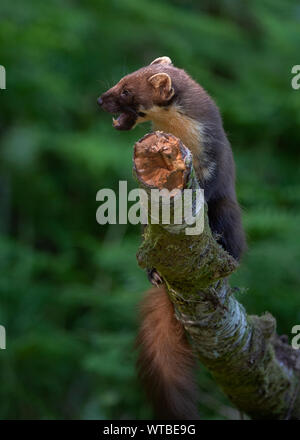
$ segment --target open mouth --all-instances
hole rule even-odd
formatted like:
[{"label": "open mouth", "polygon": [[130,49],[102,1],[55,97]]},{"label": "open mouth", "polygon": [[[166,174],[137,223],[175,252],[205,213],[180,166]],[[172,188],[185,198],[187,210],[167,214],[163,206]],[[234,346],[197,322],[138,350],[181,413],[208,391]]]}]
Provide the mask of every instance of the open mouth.
[{"label": "open mouth", "polygon": [[130,130],[134,126],[137,119],[137,114],[132,112],[128,113],[123,112],[116,118],[113,117],[113,127],[118,130]]}]

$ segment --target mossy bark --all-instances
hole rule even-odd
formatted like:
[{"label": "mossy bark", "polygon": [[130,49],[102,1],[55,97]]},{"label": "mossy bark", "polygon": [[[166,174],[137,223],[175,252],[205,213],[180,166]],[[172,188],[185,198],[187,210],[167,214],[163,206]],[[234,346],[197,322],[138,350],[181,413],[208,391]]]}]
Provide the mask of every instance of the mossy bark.
[{"label": "mossy bark", "polygon": [[[218,245],[209,228],[206,208],[203,234],[197,235],[186,235],[184,228],[179,232],[174,228],[162,224],[154,225],[148,224],[144,234],[144,240],[137,254],[138,262],[142,268],[155,268],[164,279],[177,317],[183,324],[198,357],[213,375],[216,381],[237,408],[255,419],[300,419],[300,359],[299,352],[290,347],[285,340],[276,334],[276,321],[268,312],[261,317],[248,315],[243,306],[234,298],[234,291],[230,287],[228,277],[238,266],[235,260]],[[197,189],[197,183],[188,152],[181,143],[180,148],[185,160],[186,171],[183,175],[183,188]],[[136,166],[143,167],[139,161],[134,160],[134,173],[141,187],[147,191],[153,187],[143,180],[143,175]],[[157,139],[163,134],[154,132],[153,143],[157,145]],[[143,139],[136,144],[143,146]],[[149,137],[147,141],[149,147]]]}]

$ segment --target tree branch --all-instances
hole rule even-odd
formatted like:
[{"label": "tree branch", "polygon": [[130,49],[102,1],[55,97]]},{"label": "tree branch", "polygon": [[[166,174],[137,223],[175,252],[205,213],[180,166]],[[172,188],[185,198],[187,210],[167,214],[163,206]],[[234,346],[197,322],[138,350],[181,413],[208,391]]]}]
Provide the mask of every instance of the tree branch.
[{"label": "tree branch", "polygon": [[[268,312],[261,317],[248,315],[242,305],[235,299],[233,289],[229,286],[228,277],[237,267],[237,263],[215,240],[210,231],[207,214],[205,207],[203,232],[199,235],[185,235],[187,225],[163,224],[160,216],[159,224],[149,224],[146,229],[143,242],[137,254],[138,264],[144,268],[155,267],[166,283],[170,298],[174,305],[176,316],[183,324],[200,361],[210,370],[216,381],[237,408],[255,419],[300,419],[300,359],[299,352],[288,345],[284,339],[276,334],[276,320]],[[134,173],[141,187],[149,194],[151,189],[161,189],[165,187],[183,195],[182,190],[191,187],[194,193],[199,187],[193,170],[191,153],[176,137],[159,132],[147,135],[136,143],[134,153]],[[151,206],[149,212],[151,218]]]}]

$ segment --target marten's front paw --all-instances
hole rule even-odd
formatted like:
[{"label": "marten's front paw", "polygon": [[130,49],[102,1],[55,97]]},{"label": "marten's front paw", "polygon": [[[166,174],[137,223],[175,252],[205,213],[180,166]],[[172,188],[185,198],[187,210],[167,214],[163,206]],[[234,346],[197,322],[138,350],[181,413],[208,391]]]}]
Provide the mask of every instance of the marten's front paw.
[{"label": "marten's front paw", "polygon": [[157,269],[147,269],[147,275],[149,280],[153,285],[157,287],[163,283],[163,280],[159,274],[156,270]]}]

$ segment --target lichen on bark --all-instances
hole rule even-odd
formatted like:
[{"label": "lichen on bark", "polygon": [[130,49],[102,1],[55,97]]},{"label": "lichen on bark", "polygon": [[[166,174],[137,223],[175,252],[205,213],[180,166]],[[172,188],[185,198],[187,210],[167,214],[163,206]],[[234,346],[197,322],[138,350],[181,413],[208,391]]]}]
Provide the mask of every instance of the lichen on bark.
[{"label": "lichen on bark", "polygon": [[[163,278],[167,286],[170,298],[174,305],[174,312],[185,328],[197,356],[213,375],[216,381],[237,408],[255,419],[300,419],[300,355],[284,339],[276,334],[276,320],[268,312],[260,317],[248,315],[243,307],[235,298],[234,293],[229,284],[229,275],[238,268],[237,262],[218,244],[210,231],[206,206],[204,216],[204,229],[201,235],[186,235],[184,228],[179,232],[175,227],[158,224],[149,224],[144,233],[144,239],[137,254],[138,263],[143,268],[155,268]],[[191,154],[176,137],[159,132],[144,136],[135,146],[134,161],[134,174],[142,188],[147,192],[168,182],[168,189],[196,189],[198,185],[192,165]]]}]

